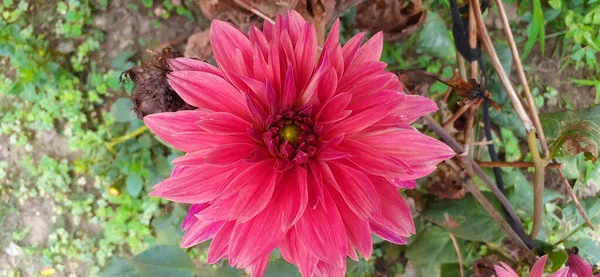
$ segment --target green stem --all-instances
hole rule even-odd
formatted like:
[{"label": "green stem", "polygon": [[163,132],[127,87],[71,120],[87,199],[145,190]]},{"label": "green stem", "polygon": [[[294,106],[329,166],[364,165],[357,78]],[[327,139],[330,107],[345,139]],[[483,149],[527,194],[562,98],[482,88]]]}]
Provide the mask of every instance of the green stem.
[{"label": "green stem", "polygon": [[534,202],[533,221],[533,225],[532,230],[530,235],[534,240],[538,234],[542,224],[543,206],[543,198],[545,175],[545,170],[546,160],[541,158],[538,147],[535,132],[536,131],[532,130],[527,134],[527,140],[530,151],[532,155],[535,170],[534,185]]},{"label": "green stem", "polygon": [[115,146],[128,140],[134,138],[148,130],[148,126],[144,125],[133,131],[122,136],[117,137],[113,139],[109,142],[105,144],[106,148],[112,153],[115,153],[114,146]]}]

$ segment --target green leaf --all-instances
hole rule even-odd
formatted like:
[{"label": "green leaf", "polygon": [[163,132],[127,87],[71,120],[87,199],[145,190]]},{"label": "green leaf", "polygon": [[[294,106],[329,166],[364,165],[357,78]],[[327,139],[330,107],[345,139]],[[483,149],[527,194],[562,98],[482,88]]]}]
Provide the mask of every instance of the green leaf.
[{"label": "green leaf", "polygon": [[[458,200],[441,200],[431,203],[421,214],[424,219],[434,222],[437,226],[444,226],[445,229],[458,237],[469,240],[496,242],[503,238],[504,234],[496,222],[488,214],[485,210],[476,200],[473,196],[469,194],[462,199]],[[498,211],[500,211],[498,202],[492,197],[490,193],[484,193],[491,202],[496,206]],[[446,213],[452,222],[450,227],[446,219]]]},{"label": "green leaf", "polygon": [[[600,198],[596,197],[597,198],[588,198],[580,200],[581,205],[582,205],[593,224],[600,224]],[[584,224],[584,221],[573,203],[570,203],[564,207],[562,212],[563,214],[563,218],[570,220],[574,220],[574,225]]]},{"label": "green leaf", "polygon": [[[406,253],[407,258],[414,264],[421,269],[422,273],[420,276],[439,276],[439,265],[445,263],[453,263],[458,261],[457,254],[448,232],[436,226],[432,226],[419,233],[413,243],[409,244]],[[458,245],[464,245],[463,240],[458,240]],[[465,256],[463,252],[463,257]]]},{"label": "green leaf", "polygon": [[297,268],[293,265],[292,265],[281,259],[279,259],[270,262],[265,272],[264,277],[299,277],[301,276]]},{"label": "green leaf", "polygon": [[141,193],[143,185],[143,181],[141,177],[137,174],[131,174],[127,177],[126,184],[127,190],[130,195],[134,197],[137,197]]},{"label": "green leaf", "polygon": [[134,268],[129,261],[117,256],[111,258],[111,259],[106,267],[102,271],[98,273],[99,276],[104,277],[140,277],[139,273],[136,273]]},{"label": "green leaf", "polygon": [[540,120],[544,131],[547,135],[547,139],[551,142],[551,152],[552,156],[563,155],[576,155],[582,152],[592,156],[597,157],[600,145],[600,106],[596,106],[590,108],[573,111],[564,111],[552,113],[540,114]]},{"label": "green leaf", "polygon": [[[461,276],[460,271],[460,264],[458,263],[445,263],[441,265],[441,269],[440,270],[441,272],[440,277],[459,277]],[[465,276],[471,276],[471,270],[466,270],[468,269],[464,268]]]},{"label": "green leaf", "polygon": [[555,9],[560,10],[562,7],[562,0],[549,0],[548,3],[553,9]]},{"label": "green leaf", "polygon": [[129,122],[135,118],[135,114],[130,110],[133,105],[133,104],[132,100],[128,98],[122,97],[117,100],[113,105],[111,109],[111,113],[115,119],[116,122],[123,123]]},{"label": "green leaf", "polygon": [[374,267],[365,260],[359,257],[359,261],[355,261],[351,259],[347,259],[347,268],[346,277],[363,277],[367,275],[367,274],[371,274],[374,273]]},{"label": "green leaf", "polygon": [[133,258],[132,261],[136,270],[141,276],[148,277],[162,277],[166,276],[173,277],[193,277],[195,274],[195,268],[193,263],[188,254],[177,246],[158,245],[160,246],[155,246],[141,253]]},{"label": "green leaf", "polygon": [[567,260],[568,258],[568,253],[563,249],[557,248],[552,251],[552,252],[548,253],[548,258],[550,266],[551,271],[556,271],[562,267]]},{"label": "green leaf", "polygon": [[524,47],[524,51],[521,57],[522,60],[526,59],[539,36],[540,43],[540,47],[542,55],[545,51],[545,25],[543,12],[540,0],[533,0],[533,15],[532,19],[528,28],[528,38]]},{"label": "green leaf", "polygon": [[455,55],[455,49],[444,22],[436,12],[428,11],[426,20],[420,32],[418,43],[419,49],[426,53],[430,53],[436,56],[447,60],[454,59]]},{"label": "green leaf", "polygon": [[[513,186],[507,193],[508,199],[512,206],[516,209],[522,210],[531,216],[533,215],[533,206],[532,202],[534,190],[531,184],[527,180],[520,170],[516,170],[516,169],[504,174],[503,173],[506,186]],[[544,189],[544,204],[558,198],[562,197],[561,193],[548,189]]]},{"label": "green leaf", "polygon": [[205,266],[201,268],[198,276],[207,277],[242,277],[243,273],[243,271],[233,268],[227,265],[225,265],[221,267],[215,267]]}]

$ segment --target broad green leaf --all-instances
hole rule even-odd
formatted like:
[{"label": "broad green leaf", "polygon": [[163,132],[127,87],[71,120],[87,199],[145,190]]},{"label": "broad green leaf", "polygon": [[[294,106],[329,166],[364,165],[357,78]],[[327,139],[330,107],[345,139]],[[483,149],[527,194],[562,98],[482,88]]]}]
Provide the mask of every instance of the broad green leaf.
[{"label": "broad green leaf", "polygon": [[[503,174],[503,178],[506,186],[511,186],[513,187],[507,190],[507,196],[509,201],[514,208],[524,211],[532,217],[533,211],[533,206],[532,202],[533,196],[533,188],[530,182],[528,182],[520,170],[515,169]],[[544,204],[558,198],[562,197],[561,193],[548,189],[544,189]]]},{"label": "broad green leaf", "polygon": [[564,111],[552,113],[540,114],[540,120],[547,138],[551,143],[551,151],[552,156],[563,155],[576,155],[583,152],[587,155],[591,155],[597,157],[600,145],[600,106],[595,106],[590,108],[573,111]]},{"label": "broad green leaf", "polygon": [[133,258],[132,262],[137,272],[139,272],[141,276],[148,277],[162,277],[166,276],[173,277],[191,277],[195,275],[195,267],[192,261],[186,252],[183,251],[180,247],[176,246],[159,245],[151,248],[141,253]]},{"label": "broad green leaf", "polygon": [[579,251],[578,254],[581,257],[585,259],[592,264],[594,264],[600,261],[600,242],[589,238],[581,238],[575,241],[566,241],[565,246],[569,248],[573,247],[577,247]]},{"label": "broad green leaf", "polygon": [[278,259],[270,262],[265,272],[264,277],[301,277],[301,276],[298,270],[295,266],[288,263],[282,259]]},{"label": "broad green leaf", "polygon": [[[600,198],[596,197],[597,198],[589,198],[580,200],[581,205],[582,205],[593,224],[600,224]],[[574,204],[571,202],[563,208],[562,212],[563,214],[563,218],[569,220],[574,220],[573,225],[584,224],[584,221]]]},{"label": "broad green leaf", "polygon": [[[423,272],[422,276],[440,276],[439,265],[445,263],[451,263],[458,262],[457,254],[449,234],[444,229],[434,226],[432,226],[417,235],[415,241],[408,245],[406,255],[409,260]],[[457,239],[459,245],[464,245],[464,241]],[[463,248],[461,250],[463,257],[465,256]]]},{"label": "broad green leaf", "polygon": [[540,48],[542,55],[545,51],[545,25],[544,16],[540,0],[533,0],[533,16],[531,20],[530,24],[528,28],[528,38],[524,47],[524,51],[521,57],[522,61],[528,56],[537,39],[539,38],[540,44]]},{"label": "broad green leaf", "polygon": [[440,58],[448,60],[455,58],[455,48],[446,28],[444,22],[436,12],[428,11],[426,20],[420,32],[418,43],[419,50],[426,53],[430,53]]},{"label": "broad green leaf", "polygon": [[225,266],[219,267],[205,266],[201,268],[200,268],[198,277],[199,276],[206,277],[242,277],[243,275],[243,271],[231,267],[227,265],[223,265]]},{"label": "broad green leaf", "polygon": [[134,118],[136,117],[134,113],[130,110],[133,105],[133,104],[132,100],[128,98],[122,97],[117,100],[113,105],[111,109],[111,113],[114,117],[116,122],[124,123],[129,122]]},{"label": "broad green leaf", "polygon": [[[458,263],[445,263],[441,265],[440,271],[440,277],[459,277],[461,276],[460,271],[460,264]],[[472,273],[471,270],[468,270],[463,266],[465,276],[471,276]]]},{"label": "broad green leaf", "polygon": [[[486,211],[477,201],[473,196],[469,194],[462,199],[458,200],[439,200],[432,203],[421,213],[422,217],[433,222],[438,226],[442,226],[457,237],[469,240],[496,242],[503,238],[504,234],[496,222],[490,217]],[[498,211],[500,211],[498,202],[489,193],[484,193],[489,200],[496,206]],[[446,214],[450,220],[450,222],[447,221]]]},{"label": "broad green leaf", "polygon": [[128,192],[131,196],[136,197],[141,193],[143,185],[143,181],[141,177],[137,174],[130,174],[127,178],[126,183],[126,187]]},{"label": "broad green leaf", "polygon": [[116,256],[111,259],[106,267],[102,271],[98,273],[99,276],[104,277],[141,277],[135,270],[129,261],[117,256]]},{"label": "broad green leaf", "polygon": [[548,258],[549,262],[548,263],[550,267],[551,271],[556,271],[562,267],[567,260],[568,258],[568,253],[563,249],[557,248],[552,251],[552,252],[548,253]]}]

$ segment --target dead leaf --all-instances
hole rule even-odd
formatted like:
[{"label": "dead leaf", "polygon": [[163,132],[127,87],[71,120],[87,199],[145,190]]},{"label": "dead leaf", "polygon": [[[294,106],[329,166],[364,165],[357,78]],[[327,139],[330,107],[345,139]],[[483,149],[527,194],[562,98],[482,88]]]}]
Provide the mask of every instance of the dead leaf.
[{"label": "dead leaf", "polygon": [[212,55],[212,51],[210,43],[210,32],[208,29],[194,34],[189,37],[186,45],[184,55],[185,57],[196,58],[202,60],[206,60]]},{"label": "dead leaf", "polygon": [[248,31],[249,27],[254,25],[261,26],[263,21],[256,15],[237,4],[231,0],[198,0],[197,2],[203,14],[207,19],[212,20],[216,19],[232,23],[240,29],[244,31]]},{"label": "dead leaf", "polygon": [[407,37],[415,31],[418,27],[424,23],[427,15],[427,11],[422,9],[422,0],[374,0],[372,1],[365,1],[357,6],[356,23],[358,28],[365,29],[372,32],[384,31],[384,40],[392,41]]}]

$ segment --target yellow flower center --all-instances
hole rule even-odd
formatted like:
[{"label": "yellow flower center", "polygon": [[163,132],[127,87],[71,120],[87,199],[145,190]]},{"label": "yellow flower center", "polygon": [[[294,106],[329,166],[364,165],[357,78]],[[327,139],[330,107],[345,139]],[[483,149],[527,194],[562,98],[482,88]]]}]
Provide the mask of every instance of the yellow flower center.
[{"label": "yellow flower center", "polygon": [[283,127],[279,132],[279,138],[286,141],[292,145],[294,146],[297,144],[301,134],[301,130],[299,126],[291,122],[286,122],[286,123]]}]

